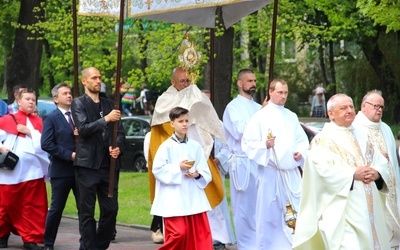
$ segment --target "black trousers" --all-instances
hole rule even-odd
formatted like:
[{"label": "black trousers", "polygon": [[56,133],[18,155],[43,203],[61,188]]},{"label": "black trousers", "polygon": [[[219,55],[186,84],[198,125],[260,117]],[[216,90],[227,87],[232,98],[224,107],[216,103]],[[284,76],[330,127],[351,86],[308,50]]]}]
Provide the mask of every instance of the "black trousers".
[{"label": "black trousers", "polygon": [[63,211],[68,198],[71,189],[74,195],[79,215],[79,193],[76,184],[74,175],[73,177],[67,177],[51,178],[51,188],[52,190],[51,205],[47,215],[45,230],[44,235],[44,244],[49,246],[53,246],[55,242]]},{"label": "black trousers", "polygon": [[[76,167],[76,177],[80,195],[80,200],[79,204],[80,208],[80,212],[81,236],[84,250],[104,250],[108,248],[114,233],[118,208],[117,193],[118,177],[119,175],[117,170],[115,176],[115,182],[112,198],[108,197],[109,173],[109,168],[92,169],[81,167]],[[96,229],[96,221],[94,217],[96,199],[97,197],[100,210],[100,217]]]}]

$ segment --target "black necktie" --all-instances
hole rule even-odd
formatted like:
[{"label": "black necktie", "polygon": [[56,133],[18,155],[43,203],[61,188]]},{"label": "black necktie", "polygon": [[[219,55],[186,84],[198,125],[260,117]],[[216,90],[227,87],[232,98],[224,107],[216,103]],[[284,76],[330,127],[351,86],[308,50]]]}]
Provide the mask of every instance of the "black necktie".
[{"label": "black necktie", "polygon": [[71,116],[71,112],[70,111],[66,111],[68,112],[65,112],[65,116],[66,114],[68,118],[68,122],[72,130],[74,130],[75,126],[72,120]]}]

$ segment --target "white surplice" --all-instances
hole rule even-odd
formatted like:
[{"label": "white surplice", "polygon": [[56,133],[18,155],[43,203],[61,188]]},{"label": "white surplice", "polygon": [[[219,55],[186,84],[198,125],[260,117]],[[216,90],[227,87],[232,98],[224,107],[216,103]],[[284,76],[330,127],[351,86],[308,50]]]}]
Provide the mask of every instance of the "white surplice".
[{"label": "white surplice", "polygon": [[[231,221],[231,218],[228,203],[225,195],[223,199],[220,204],[207,213],[210,225],[212,236],[213,241],[218,241],[225,244],[229,243],[233,244],[236,242],[234,233]],[[231,158],[231,154],[229,150],[226,145],[219,140],[215,138],[215,143],[214,150],[215,158],[218,158],[219,162],[218,168],[224,185],[225,182],[225,177],[229,170],[228,162]],[[224,189],[224,194],[226,191]]]},{"label": "white surplice", "polygon": [[[301,176],[298,168],[302,167],[309,144],[307,137],[298,120],[297,115],[284,107],[270,102],[250,119],[242,138],[242,148],[246,155],[260,166],[260,173],[258,179],[256,215],[256,236],[257,250],[280,250],[291,249],[292,243],[292,230],[285,224],[286,204],[290,203],[295,210],[298,210],[301,192]],[[276,135],[274,148],[267,149],[266,142],[268,135],[271,131],[274,137]],[[299,162],[294,159],[294,152],[299,152],[303,157]]]},{"label": "white surplice", "polygon": [[34,129],[28,118],[26,124],[26,126],[31,130],[31,136],[27,136],[23,137],[8,133],[3,130],[0,130],[0,146],[4,146],[10,149],[20,158],[14,170],[8,170],[0,169],[0,183],[9,185],[21,183],[26,181],[39,179],[45,177],[48,172],[48,168],[50,161],[47,153],[41,149],[40,139],[42,134],[38,130]]},{"label": "white surplice", "polygon": [[257,103],[252,99],[251,100],[239,95],[229,103],[226,108],[223,115],[223,122],[226,141],[226,145],[232,154],[229,170],[230,180],[231,204],[232,208],[234,225],[236,233],[237,246],[239,250],[257,250],[255,243],[256,231],[255,223],[256,193],[256,180],[258,171],[258,167],[256,163],[247,158],[241,148],[241,141],[243,133],[249,120],[257,111],[261,109],[261,105]]},{"label": "white surplice", "polygon": [[365,184],[361,181],[354,180],[355,167],[371,167],[377,170],[386,183],[389,176],[386,159],[374,150],[374,147],[366,134],[361,130],[356,130],[352,127],[340,127],[332,122],[325,125],[323,129],[312,141],[306,160],[304,170],[301,202],[297,222],[293,248],[297,250],[322,249],[337,250],[335,249],[369,250],[377,249],[386,250],[390,249],[389,244],[389,239],[386,227],[384,209],[384,193],[387,193],[387,188],[384,183],[382,190],[378,190],[375,183]]},{"label": "white surplice", "polygon": [[372,122],[360,111],[359,111],[353,123],[353,127],[358,128],[369,134],[371,139],[380,152],[388,155],[389,179],[387,183],[388,191],[389,192],[386,198],[386,219],[390,238],[391,236],[391,247],[394,248],[399,247],[400,241],[400,213],[399,209],[400,195],[400,186],[399,167],[397,155],[397,146],[392,131],[388,125],[380,120],[379,122]]},{"label": "white surplice", "polygon": [[[150,214],[165,217],[183,216],[197,214],[211,210],[209,202],[204,191],[204,189],[211,180],[211,174],[202,148],[198,142],[188,139],[186,143],[180,143],[171,138],[161,144],[154,158],[152,171],[156,179],[155,197]],[[198,171],[203,176],[198,179],[184,177],[186,171],[180,169],[180,162],[184,160],[195,161],[193,169]]]}]

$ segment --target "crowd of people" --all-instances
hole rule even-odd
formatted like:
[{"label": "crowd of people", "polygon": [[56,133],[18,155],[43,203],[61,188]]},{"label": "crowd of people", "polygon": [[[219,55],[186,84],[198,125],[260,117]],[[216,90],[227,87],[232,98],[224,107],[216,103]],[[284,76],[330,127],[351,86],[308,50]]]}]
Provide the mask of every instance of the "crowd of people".
[{"label": "crowd of people", "polygon": [[[400,237],[400,190],[398,156],[395,140],[389,126],[381,120],[384,108],[384,98],[379,90],[367,92],[362,100],[360,111],[356,115],[353,100],[345,94],[336,94],[325,101],[325,90],[319,86],[315,90],[310,117],[329,117],[329,121],[310,143],[299,122],[297,115],[285,107],[289,92],[289,83],[282,79],[274,79],[269,85],[267,96],[261,105],[252,98],[257,86],[256,74],[250,69],[241,69],[237,75],[238,95],[226,106],[221,122],[210,100],[210,91],[199,89],[191,80],[186,68],[178,67],[172,71],[171,85],[158,99],[153,110],[150,133],[146,135],[145,148],[149,172],[153,240],[161,250],[182,249],[192,250],[225,249],[227,244],[237,244],[238,250],[341,249],[399,249]],[[69,84],[61,83],[52,88],[52,96],[57,109],[42,119],[34,114],[36,93],[23,85],[17,85],[14,89],[15,102],[9,105],[0,120],[0,153],[14,152],[20,158],[14,170],[0,168],[0,248],[7,248],[10,233],[21,236],[24,249],[54,249],[59,225],[69,192],[73,191],[78,211],[80,239],[80,249],[107,249],[115,235],[115,227],[118,208],[118,188],[120,156],[124,152],[125,136],[120,120],[122,112],[131,115],[129,108],[135,101],[134,88],[125,82],[121,98],[122,110],[116,110],[112,100],[101,94],[102,84],[100,71],[92,66],[82,71],[81,82],[86,92],[73,100]],[[225,177],[229,174],[233,221],[232,225],[224,183]],[[52,193],[48,210],[45,180],[50,181]],[[96,220],[94,213],[96,199],[100,209],[100,217]],[[143,84],[140,99],[146,99],[147,85]],[[149,101],[143,101],[144,107],[148,107]]]}]

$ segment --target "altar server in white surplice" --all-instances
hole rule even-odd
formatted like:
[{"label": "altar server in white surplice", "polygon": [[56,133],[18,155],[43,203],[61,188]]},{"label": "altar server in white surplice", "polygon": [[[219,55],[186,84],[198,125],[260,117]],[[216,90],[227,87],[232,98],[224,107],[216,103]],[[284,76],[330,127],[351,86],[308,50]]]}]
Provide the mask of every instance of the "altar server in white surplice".
[{"label": "altar server in white surplice", "polygon": [[198,142],[187,137],[189,122],[188,110],[180,107],[175,107],[170,112],[170,124],[174,128],[174,132],[172,136],[161,144],[154,158],[152,171],[156,179],[155,198],[151,210],[151,214],[163,217],[164,221],[164,243],[158,250],[170,250],[174,249],[185,250],[212,250],[212,240],[207,213],[211,208],[204,189],[210,183],[212,176],[201,146]]},{"label": "altar server in white surplice", "polygon": [[298,210],[299,206],[301,191],[301,175],[299,167],[301,168],[304,162],[304,157],[309,145],[308,139],[298,120],[297,115],[284,107],[288,96],[288,85],[283,79],[275,79],[270,83],[269,90],[270,99],[268,105],[252,116],[244,132],[242,140],[242,148],[248,158],[256,162],[259,166],[259,174],[257,182],[256,229],[256,250],[290,250],[292,245],[293,230],[286,225],[286,205],[291,204],[293,209]]},{"label": "altar server in white surplice", "polygon": [[237,83],[239,91],[239,95],[228,104],[223,115],[223,123],[226,140],[226,144],[229,150],[232,154],[229,171],[230,181],[231,202],[238,249],[253,250],[257,250],[255,243],[256,228],[255,225],[256,187],[257,164],[249,159],[244,153],[241,148],[241,141],[243,133],[250,119],[262,106],[254,101],[252,97],[256,90],[256,77],[253,71],[249,69],[243,69],[239,71],[237,78]]},{"label": "altar server in white surplice", "polygon": [[374,90],[367,93],[362,100],[361,111],[357,114],[353,124],[356,129],[362,129],[368,134],[373,143],[388,161],[389,179],[387,185],[389,193],[386,199],[386,219],[387,225],[391,239],[391,249],[399,249],[400,237],[400,217],[399,215],[400,189],[399,168],[397,154],[397,148],[392,131],[388,125],[381,121],[384,107],[384,100],[381,91],[377,90]]},{"label": "altar server in white surplice", "polygon": [[380,152],[374,149],[373,142],[363,130],[353,128],[352,123],[355,117],[354,105],[352,99],[344,94],[337,94],[330,98],[327,105],[328,113],[331,122],[326,124],[323,129],[312,141],[306,159],[304,170],[301,204],[297,220],[296,230],[293,248],[297,250],[322,249],[344,249],[373,250],[377,249],[386,250],[390,249],[388,231],[386,230],[384,197],[387,192],[387,183],[389,176],[387,161]]}]

